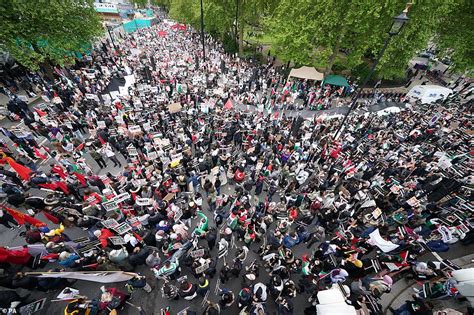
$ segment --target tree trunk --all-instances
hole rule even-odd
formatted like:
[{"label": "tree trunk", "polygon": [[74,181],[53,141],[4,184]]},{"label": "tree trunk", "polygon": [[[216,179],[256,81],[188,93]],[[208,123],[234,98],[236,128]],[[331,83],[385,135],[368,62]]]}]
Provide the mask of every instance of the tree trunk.
[{"label": "tree trunk", "polygon": [[331,71],[338,53],[339,52],[340,44],[342,40],[343,34],[341,33],[339,37],[338,36],[337,41],[333,47],[332,53],[328,61],[328,63],[324,72],[324,75],[327,76]]},{"label": "tree trunk", "polygon": [[45,70],[45,74],[51,82],[52,83],[54,83],[54,79],[55,80],[53,68],[50,61],[48,60],[46,60],[42,65],[43,69]]},{"label": "tree trunk", "polygon": [[[328,63],[324,72],[325,76],[329,74],[331,71],[338,53],[339,53],[339,51],[340,45],[345,35],[346,29],[345,20],[347,13],[347,11],[343,11],[341,12],[340,21],[338,28],[340,29],[340,33],[334,46],[333,47],[332,53],[328,61]],[[352,1],[349,1],[349,5],[350,3]]]},{"label": "tree trunk", "polygon": [[[54,74],[50,60],[47,57],[45,60],[40,66],[45,74],[51,82],[52,83],[54,83]],[[33,50],[37,53],[41,55],[42,53],[39,49],[36,43],[32,43]]]},{"label": "tree trunk", "polygon": [[239,51],[239,55],[242,55],[243,53],[243,47],[244,43],[243,42],[244,29],[243,24],[245,23],[242,23],[242,25],[239,25],[239,34],[238,39]]}]

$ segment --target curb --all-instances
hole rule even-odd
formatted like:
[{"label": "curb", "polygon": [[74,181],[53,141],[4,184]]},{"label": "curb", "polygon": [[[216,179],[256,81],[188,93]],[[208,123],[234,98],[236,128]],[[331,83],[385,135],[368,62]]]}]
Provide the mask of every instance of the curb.
[{"label": "curb", "polygon": [[[387,306],[383,308],[383,313],[386,314],[390,314],[388,308],[393,305],[394,302],[404,293],[412,288],[413,284],[417,283],[415,282],[417,281],[411,280],[407,286],[400,290],[398,294],[391,299]],[[472,255],[468,255],[454,259],[453,258],[453,263],[456,263],[461,267],[463,268],[474,264],[470,259],[474,258],[474,254],[470,254]],[[462,262],[464,261],[467,260],[467,262],[461,263],[457,263],[458,262]]]}]

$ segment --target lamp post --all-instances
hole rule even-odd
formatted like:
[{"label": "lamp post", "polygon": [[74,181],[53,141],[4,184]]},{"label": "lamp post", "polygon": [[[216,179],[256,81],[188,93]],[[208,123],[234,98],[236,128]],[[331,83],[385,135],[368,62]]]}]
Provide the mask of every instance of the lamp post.
[{"label": "lamp post", "polygon": [[114,41],[113,37],[110,31],[111,26],[110,25],[106,25],[107,30],[112,43],[115,50],[117,50],[117,48]]},{"label": "lamp post", "polygon": [[335,134],[335,140],[340,136],[340,133],[349,115],[353,110],[357,108],[357,100],[359,99],[362,89],[366,86],[372,75],[375,69],[383,55],[392,37],[399,34],[406,23],[409,19],[407,15],[409,9],[412,3],[408,3],[406,7],[401,14],[393,18],[393,22],[391,27],[389,31],[383,47],[379,53],[369,72],[363,82],[358,88],[356,96],[353,99],[350,106],[348,111],[345,115]]},{"label": "lamp post", "polygon": [[203,4],[203,0],[200,0],[200,4],[201,22],[201,39],[202,45],[203,57],[203,61],[207,60],[206,59],[205,54],[205,47],[204,30],[204,15]]}]

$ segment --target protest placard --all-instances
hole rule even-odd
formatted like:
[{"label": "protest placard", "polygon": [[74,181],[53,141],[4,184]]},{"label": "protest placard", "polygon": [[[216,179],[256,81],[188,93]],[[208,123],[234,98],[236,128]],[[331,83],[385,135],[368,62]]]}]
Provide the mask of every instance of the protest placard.
[{"label": "protest placard", "polygon": [[136,148],[134,147],[132,146],[134,145],[131,145],[127,147],[127,152],[128,150],[129,155],[134,156],[138,156],[138,152]]},{"label": "protest placard", "polygon": [[103,129],[107,128],[106,127],[105,121],[97,121],[97,124],[98,128]]},{"label": "protest placard", "polygon": [[43,309],[46,302],[46,298],[43,298],[43,299],[35,301],[29,304],[23,306],[19,308],[18,312],[22,315],[28,315],[33,314]]},{"label": "protest placard", "polygon": [[202,265],[200,266],[195,269],[196,274],[200,274],[207,270],[209,267],[209,262],[207,261]]},{"label": "protest placard", "polygon": [[135,201],[138,206],[146,206],[151,205],[151,199],[149,198],[136,198],[136,200]]},{"label": "protest placard", "polygon": [[199,250],[195,250],[190,253],[191,257],[194,258],[199,258],[203,256],[205,252],[205,250],[203,249],[197,249]]},{"label": "protest placard", "polygon": [[131,133],[137,133],[141,132],[141,127],[139,126],[134,125],[130,125],[128,128]]},{"label": "protest placard", "polygon": [[148,121],[146,124],[145,122],[142,126],[145,131],[148,131],[152,129],[151,125]]},{"label": "protest placard", "polygon": [[108,229],[110,229],[115,228],[119,226],[119,223],[114,219],[107,219],[109,220],[105,220],[101,222],[104,227]]},{"label": "protest placard", "polygon": [[174,216],[174,220],[177,221],[180,219],[183,214],[182,210],[179,208],[175,211]]},{"label": "protest placard", "polygon": [[157,152],[153,151],[154,152],[149,152],[147,155],[148,160],[154,160],[158,158],[158,156]]},{"label": "protest placard", "polygon": [[111,236],[113,237],[109,237],[109,239],[112,243],[114,245],[119,246],[117,245],[122,245],[126,244],[125,239],[124,241],[123,237],[119,236]]},{"label": "protest placard", "polygon": [[141,223],[137,217],[129,217],[127,220],[128,224],[132,227],[142,228],[141,227]]},{"label": "protest placard", "polygon": [[123,193],[115,197],[114,201],[117,203],[123,202],[124,201],[128,199],[130,199],[130,194],[126,192]]},{"label": "protest placard", "polygon": [[102,204],[104,207],[106,211],[113,211],[117,209],[118,209],[117,203],[114,201],[113,200],[103,203]]},{"label": "protest placard", "polygon": [[124,222],[119,225],[113,228],[118,234],[122,235],[126,233],[131,230],[132,230],[132,228],[128,223]]}]

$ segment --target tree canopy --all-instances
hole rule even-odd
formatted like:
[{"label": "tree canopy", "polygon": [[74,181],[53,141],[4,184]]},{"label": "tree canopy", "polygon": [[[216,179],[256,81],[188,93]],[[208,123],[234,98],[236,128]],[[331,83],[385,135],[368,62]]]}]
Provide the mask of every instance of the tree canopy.
[{"label": "tree canopy", "polygon": [[93,7],[93,0],[11,0],[0,2],[0,44],[2,49],[8,50],[17,61],[24,66],[36,71],[43,62],[62,65],[74,61],[74,52],[82,52],[88,44],[103,32],[100,19]]},{"label": "tree canopy", "polygon": [[129,0],[129,2],[133,4],[138,8],[146,8],[148,4],[148,0]]},{"label": "tree canopy", "polygon": [[[225,45],[227,40],[237,40],[237,44],[241,53],[244,45],[243,39],[245,30],[253,26],[259,26],[263,20],[264,16],[274,9],[279,0],[203,0],[204,12],[204,19],[205,31],[223,40]],[[170,16],[182,22],[187,23],[198,29],[200,28],[200,0],[169,0]]]},{"label": "tree canopy", "polygon": [[474,67],[474,18],[474,5],[468,1],[456,1],[450,5],[450,13],[441,17],[435,31],[435,36],[434,40],[441,53],[450,57],[453,63],[453,70],[464,71],[473,71]]},{"label": "tree canopy", "polygon": [[[215,36],[219,36],[223,40],[230,35],[233,39],[238,38],[239,51],[242,51],[244,29],[257,26],[272,39],[272,48],[283,61],[291,61],[298,65],[313,65],[328,73],[334,70],[348,70],[353,71],[363,66],[369,66],[382,47],[393,20],[406,6],[407,0],[384,0],[373,2],[361,0],[338,1],[334,0],[300,0],[296,3],[292,0],[204,0],[205,30]],[[472,71],[474,61],[472,40],[474,31],[472,15],[474,8],[469,2],[459,0],[433,1],[418,1],[414,1],[408,15],[410,19],[401,33],[393,38],[377,68],[376,77],[391,79],[404,77],[408,62],[420,51],[433,44],[439,50],[439,57],[450,57],[453,62],[452,70]],[[167,4],[173,17],[199,28],[200,15],[199,0],[167,0]],[[234,35],[237,24],[237,36]]]},{"label": "tree canopy", "polygon": [[[406,4],[406,0],[385,0],[374,2],[354,0],[344,2],[333,0],[301,0],[296,7],[292,0],[281,0],[275,14],[266,21],[269,31],[275,39],[274,46],[281,58],[286,61],[292,61],[298,64],[311,64],[330,72],[334,63],[343,69],[353,70],[362,64],[370,64],[382,46],[395,16],[402,12]],[[419,51],[427,47],[430,40],[444,48],[443,53],[451,52],[456,64],[461,68],[472,66],[472,58],[468,56],[471,51],[472,26],[465,29],[459,24],[458,17],[463,16],[463,22],[472,24],[466,2],[448,0],[441,2],[415,2],[408,13],[410,19],[401,33],[393,38],[377,69],[377,75],[382,78],[394,78],[403,77],[409,60]],[[451,24],[452,30],[446,29],[444,24]]]}]

